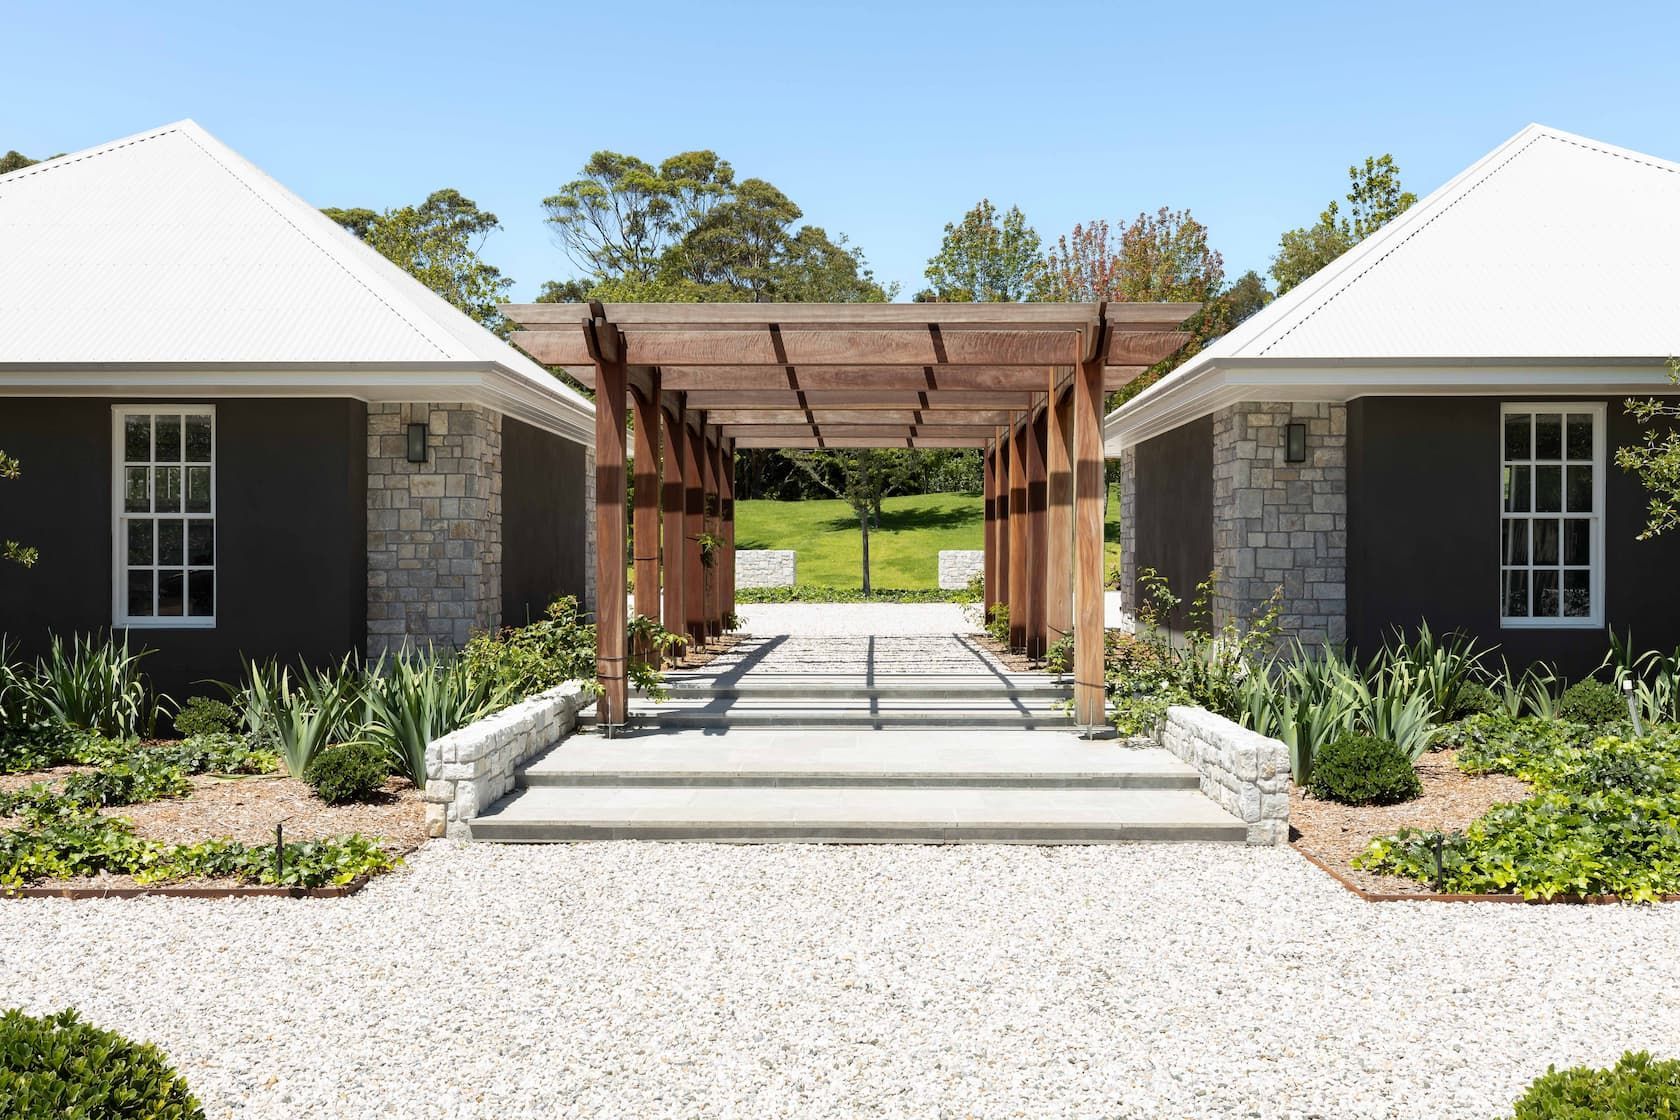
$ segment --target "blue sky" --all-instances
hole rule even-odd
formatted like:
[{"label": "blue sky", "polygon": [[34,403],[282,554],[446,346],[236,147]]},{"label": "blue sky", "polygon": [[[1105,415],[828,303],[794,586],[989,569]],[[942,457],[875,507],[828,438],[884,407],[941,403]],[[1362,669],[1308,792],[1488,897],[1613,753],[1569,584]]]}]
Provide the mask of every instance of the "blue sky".
[{"label": "blue sky", "polygon": [[1159,206],[1188,207],[1209,226],[1231,276],[1266,267],[1281,229],[1308,223],[1346,184],[1345,166],[1367,154],[1394,153],[1409,188],[1425,193],[1531,120],[1680,160],[1680,3],[1602,3],[1230,4],[740,3],[256,4],[0,2],[7,44],[0,94],[0,146],[37,156],[84,147],[190,115],[314,204],[385,207],[418,200],[435,187],[455,186],[503,219],[485,255],[517,281],[516,297],[575,272],[543,226],[539,203],[600,147],[657,159],[681,150],[713,147],[744,176],[768,178],[804,208],[808,220],[863,246],[880,278],[914,292],[943,227],[982,197],[1020,205],[1046,240],[1089,218],[1123,219]]}]

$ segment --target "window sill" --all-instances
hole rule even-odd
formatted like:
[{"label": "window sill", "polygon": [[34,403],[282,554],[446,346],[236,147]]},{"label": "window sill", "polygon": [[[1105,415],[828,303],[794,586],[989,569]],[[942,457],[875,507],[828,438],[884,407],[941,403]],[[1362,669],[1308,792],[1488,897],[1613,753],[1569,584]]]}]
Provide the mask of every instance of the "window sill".
[{"label": "window sill", "polygon": [[1518,618],[1510,619],[1502,618],[1499,625],[1501,629],[1516,630],[1602,630],[1604,625],[1602,621],[1594,618],[1576,619],[1524,619]]},{"label": "window sill", "polygon": [[148,630],[207,630],[216,628],[216,620],[212,618],[173,618],[162,618],[116,619],[112,625],[113,629]]}]

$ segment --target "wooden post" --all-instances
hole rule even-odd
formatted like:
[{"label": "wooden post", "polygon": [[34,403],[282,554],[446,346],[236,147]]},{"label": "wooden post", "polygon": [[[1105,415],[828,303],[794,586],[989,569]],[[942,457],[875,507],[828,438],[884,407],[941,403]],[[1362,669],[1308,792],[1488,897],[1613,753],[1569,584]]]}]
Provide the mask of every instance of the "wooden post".
[{"label": "wooden post", "polygon": [[1058,394],[1053,373],[1051,379],[1052,407],[1048,408],[1046,540],[1046,641],[1052,645],[1073,632],[1072,570],[1073,560],[1073,535],[1071,438],[1072,394]]},{"label": "wooden post", "polygon": [[596,574],[597,674],[601,692],[596,705],[600,724],[609,738],[625,722],[628,698],[626,667],[626,566],[625,562],[626,434],[627,371],[622,359],[623,345],[616,329],[599,317],[587,327],[591,353],[596,365],[596,518],[597,570]]},{"label": "wooden post", "polygon": [[[705,570],[701,560],[699,539],[704,531],[704,495],[702,469],[704,454],[703,432],[692,423],[696,415],[691,411],[689,424],[685,425],[683,466],[684,486],[684,569],[686,628],[695,649],[704,647],[706,640],[704,589],[705,585]],[[700,419],[702,426],[705,420],[702,412]]]},{"label": "wooden post", "polygon": [[[660,576],[659,519],[661,502],[659,460],[661,417],[660,373],[652,370],[646,390],[631,387],[634,423],[632,538],[634,547],[635,613],[654,619],[659,617]],[[651,655],[652,650],[637,650],[638,655]]]},{"label": "wooden post", "polygon": [[996,527],[995,532],[997,551],[995,603],[1008,605],[1011,585],[1011,559],[1010,548],[1012,537],[1009,487],[1010,469],[1009,439],[1007,429],[997,428],[994,442]]},{"label": "wooden post", "polygon": [[1074,712],[1076,723],[1087,728],[1106,727],[1104,656],[1103,511],[1105,475],[1102,437],[1103,376],[1102,347],[1097,348],[1098,358],[1082,362],[1075,372],[1073,401],[1074,539],[1075,544],[1074,605]]},{"label": "wooden post", "polygon": [[735,525],[734,521],[735,467],[734,439],[725,440],[721,453],[721,468],[720,473],[722,513],[721,518],[723,545],[723,564],[721,568],[720,588],[724,615],[735,615]]},{"label": "wooden post", "polygon": [[688,632],[684,591],[685,564],[684,555],[685,528],[684,523],[685,495],[683,468],[686,422],[686,394],[676,393],[672,410],[665,416],[662,427],[663,477],[662,497],[663,527],[663,628],[679,635]]},{"label": "wooden post", "polygon": [[[705,496],[706,532],[716,539],[721,539],[721,472],[720,451],[721,435],[712,427],[712,435],[703,437],[702,479]],[[705,621],[708,641],[720,635],[722,606],[719,575],[722,557],[715,546],[704,572],[706,582]]]},{"label": "wooden post", "polygon": [[983,541],[984,556],[983,561],[983,618],[988,619],[997,600],[997,574],[998,552],[996,537],[997,530],[996,457],[996,447],[985,450],[982,455],[984,532]]},{"label": "wooden post", "polygon": [[1029,519],[1026,464],[1028,438],[1026,432],[1031,420],[1029,415],[1010,435],[1010,593],[1009,644],[1011,649],[1024,650],[1026,645],[1026,623],[1030,608],[1028,601],[1028,582],[1031,566],[1028,532]]},{"label": "wooden post", "polygon": [[1026,582],[1028,610],[1024,621],[1026,655],[1036,660],[1043,657],[1046,647],[1046,592],[1047,584],[1045,443],[1048,417],[1042,415],[1028,420],[1024,430],[1027,442],[1026,464],[1028,515],[1027,534],[1029,567]]}]

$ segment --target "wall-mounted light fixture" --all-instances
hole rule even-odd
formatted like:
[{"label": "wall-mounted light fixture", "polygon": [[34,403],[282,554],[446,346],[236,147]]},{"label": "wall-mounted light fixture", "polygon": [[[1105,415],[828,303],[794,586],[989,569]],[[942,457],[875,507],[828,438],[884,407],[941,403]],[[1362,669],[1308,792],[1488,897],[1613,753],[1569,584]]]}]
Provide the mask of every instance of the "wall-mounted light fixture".
[{"label": "wall-mounted light fixture", "polygon": [[1299,422],[1286,424],[1286,438],[1285,457],[1287,463],[1301,463],[1306,461],[1306,446],[1307,424]]},{"label": "wall-mounted light fixture", "polygon": [[406,435],[407,439],[407,461],[414,463],[421,463],[427,460],[428,427],[427,423],[412,423],[407,425]]}]

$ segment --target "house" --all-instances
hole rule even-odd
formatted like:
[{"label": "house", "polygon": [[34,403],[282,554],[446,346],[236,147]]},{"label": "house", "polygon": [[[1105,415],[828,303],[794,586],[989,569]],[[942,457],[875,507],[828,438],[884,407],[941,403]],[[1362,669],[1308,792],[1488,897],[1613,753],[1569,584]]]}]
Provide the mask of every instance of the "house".
[{"label": "house", "polygon": [[40,550],[35,567],[0,566],[0,630],[30,654],[53,632],[128,631],[132,646],[155,649],[145,667],[158,685],[178,696],[238,675],[241,657],[321,660],[408,643],[458,645],[474,631],[527,621],[557,593],[588,595],[593,406],[189,120],[0,176],[0,447],[22,463],[22,478],[0,483],[0,532]]},{"label": "house", "polygon": [[1367,653],[1398,627],[1462,630],[1519,664],[1542,659],[1577,677],[1600,663],[1609,626],[1648,649],[1680,646],[1680,533],[1639,542],[1649,495],[1614,462],[1614,450],[1641,438],[1624,399],[1674,393],[1666,360],[1680,351],[1680,165],[1540,126],[1529,126],[1373,235],[1117,410],[1105,422],[1105,451],[1122,463],[1122,585],[1127,608],[1137,608],[1139,569],[1154,567],[1181,593],[1216,572],[1215,623],[1248,617],[1281,587],[1283,629],[1310,641],[1342,642]]}]

